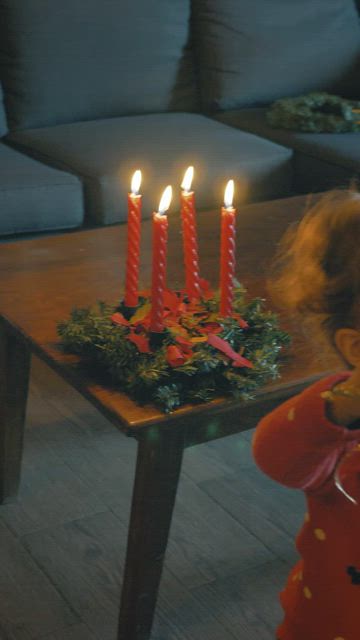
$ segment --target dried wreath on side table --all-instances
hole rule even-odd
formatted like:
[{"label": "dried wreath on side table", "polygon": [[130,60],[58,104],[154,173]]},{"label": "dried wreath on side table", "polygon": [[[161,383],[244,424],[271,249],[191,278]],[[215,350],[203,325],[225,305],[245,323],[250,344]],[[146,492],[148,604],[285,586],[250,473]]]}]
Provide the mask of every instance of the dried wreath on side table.
[{"label": "dried wreath on side table", "polygon": [[360,101],[350,100],[324,92],[313,92],[306,95],[296,97],[279,99],[272,104],[268,110],[266,115],[268,123],[275,128],[280,128],[312,133],[333,132],[333,133],[360,132]]},{"label": "dried wreath on side table", "polygon": [[167,413],[186,403],[205,402],[220,396],[233,396],[250,400],[255,389],[279,375],[279,355],[282,347],[289,343],[289,336],[279,328],[277,316],[264,308],[264,301],[258,297],[247,302],[244,288],[239,284],[235,290],[232,317],[223,318],[219,314],[217,297],[205,286],[202,299],[198,301],[189,301],[184,292],[165,291],[165,301],[164,332],[156,337],[149,332],[150,305],[148,292],[142,294],[141,303],[134,314],[127,319],[124,309],[99,302],[93,307],[73,310],[69,319],[58,324],[58,331],[64,350],[80,355],[82,362],[110,375],[112,382],[140,404],[151,402]]}]

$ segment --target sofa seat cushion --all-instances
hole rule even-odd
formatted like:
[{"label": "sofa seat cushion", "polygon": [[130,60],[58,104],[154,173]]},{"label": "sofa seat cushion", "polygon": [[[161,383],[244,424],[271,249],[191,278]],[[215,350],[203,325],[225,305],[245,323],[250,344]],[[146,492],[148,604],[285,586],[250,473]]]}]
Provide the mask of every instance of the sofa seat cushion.
[{"label": "sofa seat cushion", "polygon": [[0,234],[9,234],[61,229],[75,227],[81,225],[83,218],[82,186],[78,179],[72,175],[47,166],[9,147],[0,142]]},{"label": "sofa seat cushion", "polygon": [[359,97],[359,82],[360,28],[358,15],[353,0],[221,0],[193,0],[196,49],[203,107],[208,110],[230,109],[267,104],[275,99],[323,89],[348,95],[355,91]]},{"label": "sofa seat cushion", "polygon": [[273,141],[294,150],[294,176],[295,188],[300,191],[321,190],[340,185],[347,185],[352,178],[360,174],[360,133],[344,133],[340,134],[332,133],[304,133],[283,129],[277,129],[270,126],[266,118],[266,108],[253,108],[224,112],[216,116],[216,120]]},{"label": "sofa seat cushion", "polygon": [[127,114],[156,112],[179,109],[190,110],[196,108],[197,92],[192,73],[191,57],[187,48],[189,32],[190,0],[167,0],[127,2],[120,0],[60,0],[3,0],[0,4],[0,62],[10,128],[31,128],[69,122],[119,116]]},{"label": "sofa seat cushion", "polygon": [[126,219],[126,196],[133,171],[139,167],[143,173],[142,192],[144,196],[143,214],[148,216],[158,205],[163,188],[170,183],[174,188],[174,198],[173,207],[179,208],[178,198],[183,172],[190,163],[195,167],[194,187],[199,208],[221,206],[225,182],[230,178],[234,178],[238,185],[237,199],[257,200],[268,199],[289,192],[292,178],[291,151],[280,146],[199,115],[181,113],[172,114],[126,117],[99,121],[86,122],[18,132],[11,135],[10,140],[43,160],[76,173],[84,182],[86,197],[86,210],[90,218],[100,223],[112,223]]}]

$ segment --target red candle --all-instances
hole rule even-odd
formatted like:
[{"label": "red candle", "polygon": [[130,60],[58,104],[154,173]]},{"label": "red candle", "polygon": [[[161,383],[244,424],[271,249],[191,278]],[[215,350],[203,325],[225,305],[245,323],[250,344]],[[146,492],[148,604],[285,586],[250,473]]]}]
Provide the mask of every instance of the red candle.
[{"label": "red candle", "polygon": [[236,232],[235,223],[235,219],[236,211],[232,204],[234,188],[234,181],[230,180],[227,184],[225,191],[224,202],[221,212],[221,251],[220,274],[220,314],[224,317],[230,316],[232,312],[232,308],[234,284],[233,282],[235,273],[235,236]]},{"label": "red candle", "polygon": [[131,185],[131,193],[128,194],[128,216],[127,239],[127,252],[126,267],[125,290],[124,303],[126,307],[133,308],[137,307],[138,303],[138,281],[139,273],[140,251],[141,219],[141,210],[142,198],[139,192],[141,181],[141,171],[137,170],[133,175]]},{"label": "red candle", "polygon": [[162,196],[159,207],[159,211],[153,213],[153,246],[152,269],[151,306],[150,327],[150,331],[154,333],[159,333],[163,331],[164,295],[166,280],[167,235],[168,229],[168,219],[166,213],[170,205],[172,194],[172,189],[169,185],[165,190]]},{"label": "red candle", "polygon": [[197,239],[195,212],[195,201],[194,192],[190,190],[194,171],[191,165],[185,173],[183,181],[181,185],[182,190],[181,195],[181,211],[183,235],[183,244],[185,271],[185,284],[187,293],[190,298],[199,298],[200,294],[200,282]]}]

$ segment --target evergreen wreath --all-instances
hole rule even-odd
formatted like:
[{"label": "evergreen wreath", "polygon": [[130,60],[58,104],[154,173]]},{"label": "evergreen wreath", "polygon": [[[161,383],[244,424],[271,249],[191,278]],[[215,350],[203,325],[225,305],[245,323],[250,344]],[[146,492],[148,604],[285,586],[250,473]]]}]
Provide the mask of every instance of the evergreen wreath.
[{"label": "evergreen wreath", "polygon": [[153,335],[149,329],[151,306],[147,292],[143,294],[136,312],[129,319],[125,308],[100,302],[93,307],[73,309],[69,319],[58,324],[58,331],[64,350],[80,355],[80,365],[88,365],[140,404],[151,402],[167,413],[186,403],[196,403],[205,402],[220,396],[232,396],[244,399],[251,399],[256,388],[279,375],[279,356],[283,347],[289,343],[289,336],[279,328],[277,316],[264,308],[264,300],[256,298],[246,302],[244,288],[238,283],[234,296],[233,313],[231,317],[224,318],[219,315],[219,300],[205,285],[201,301],[189,301],[184,292],[165,291],[164,333]]},{"label": "evergreen wreath", "polygon": [[340,133],[347,132],[360,132],[360,101],[349,100],[323,92],[314,92],[303,96],[280,99],[274,102],[268,110],[266,116],[271,127],[289,129],[304,132],[311,132],[315,133],[328,132]]}]

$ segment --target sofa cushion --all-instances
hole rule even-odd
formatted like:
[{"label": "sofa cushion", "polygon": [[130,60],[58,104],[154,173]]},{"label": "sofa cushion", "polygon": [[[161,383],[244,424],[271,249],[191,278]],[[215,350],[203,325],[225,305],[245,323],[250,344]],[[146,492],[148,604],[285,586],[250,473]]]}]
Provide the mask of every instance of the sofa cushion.
[{"label": "sofa cushion", "polygon": [[4,136],[7,132],[7,127],[6,116],[4,107],[3,96],[3,92],[1,84],[0,85],[0,137]]},{"label": "sofa cushion", "polygon": [[[130,2],[123,0],[62,0],[58,3],[51,0],[3,0],[0,5],[0,35],[1,39],[0,62],[10,128],[26,128],[127,114],[164,111],[170,108],[191,109],[196,107],[196,95],[192,76],[188,73],[189,54],[183,60],[183,50],[188,41],[189,0],[166,0]],[[179,89],[181,106],[177,106],[177,89]]]},{"label": "sofa cushion", "polygon": [[360,173],[360,133],[345,133],[341,134],[329,133],[304,133],[283,129],[272,128],[267,122],[266,115],[266,109],[254,108],[225,112],[217,115],[216,120],[263,137],[295,150],[294,159],[294,184],[296,189],[301,191],[320,190],[331,188],[340,185],[348,185],[349,181]]},{"label": "sofa cushion", "polygon": [[0,142],[0,234],[11,234],[32,231],[54,230],[79,226],[83,220],[83,203],[81,183],[76,177],[45,165],[9,147]]},{"label": "sofa cushion", "polygon": [[352,0],[250,0],[193,0],[198,63],[203,107],[210,110],[219,109],[232,109],[269,103],[276,99],[322,89],[346,95],[354,94],[360,96],[359,75],[360,32],[358,13]]},{"label": "sofa cushion", "polygon": [[89,216],[99,222],[110,223],[126,219],[126,194],[129,187],[131,174],[137,167],[143,170],[144,215],[149,215],[158,205],[162,190],[169,183],[173,183],[175,199],[173,207],[178,207],[178,193],[184,170],[190,164],[195,165],[195,188],[199,208],[212,207],[221,204],[225,182],[232,177],[238,182],[238,199],[256,200],[269,199],[289,192],[292,178],[291,151],[270,142],[237,130],[200,115],[181,113],[127,117],[64,125],[48,128],[18,132],[11,135],[11,141],[41,158],[76,173],[84,181],[86,197],[86,209]]}]

